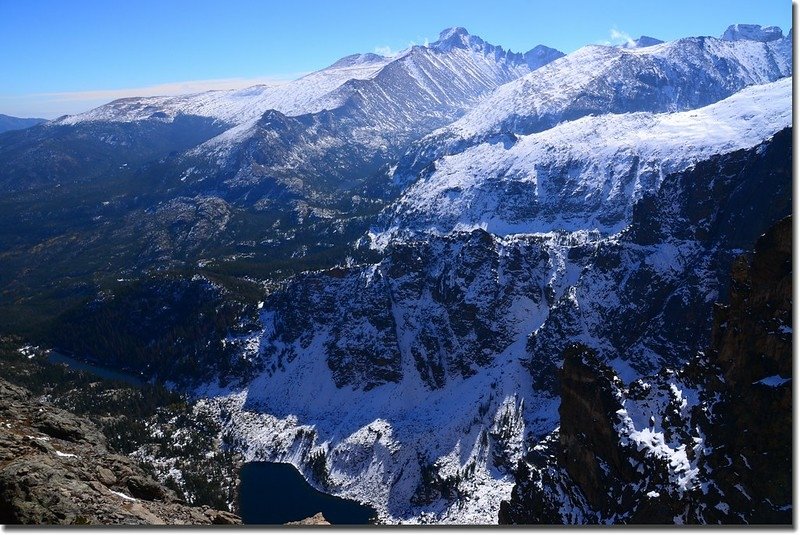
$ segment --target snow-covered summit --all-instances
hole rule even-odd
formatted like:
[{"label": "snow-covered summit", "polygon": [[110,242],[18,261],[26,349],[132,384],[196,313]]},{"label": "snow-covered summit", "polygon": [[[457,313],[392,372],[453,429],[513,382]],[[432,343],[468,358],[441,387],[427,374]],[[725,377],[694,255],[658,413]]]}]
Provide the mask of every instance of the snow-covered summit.
[{"label": "snow-covered summit", "polygon": [[478,36],[470,34],[464,27],[453,27],[443,30],[440,34],[438,40],[429,45],[429,49],[445,52],[452,50],[454,48],[458,48],[480,50],[486,51],[491,50],[499,50],[503,51],[502,47],[491,45]]},{"label": "snow-covered summit", "polygon": [[735,24],[728,27],[721,37],[721,39],[728,41],[750,40],[754,41],[767,42],[783,38],[783,32],[778,26],[764,26],[753,24]]},{"label": "snow-covered summit", "polygon": [[324,97],[350,80],[369,79],[391,60],[374,54],[347,56],[331,66],[286,83],[274,85],[259,85],[237,90],[212,91],[187,95],[151,97],[137,97],[120,99],[81,114],[66,117],[55,122],[69,125],[83,122],[100,121],[129,122],[151,119],[171,120],[179,114],[207,117],[232,125],[239,124],[256,119],[270,108],[288,115],[297,115],[319,111],[331,105]]},{"label": "snow-covered summit", "polygon": [[494,54],[499,57],[510,57],[516,59],[522,58],[532,71],[564,55],[564,53],[541,44],[522,54],[509,51],[499,46],[488,43],[478,36],[470,34],[464,27],[454,27],[443,30],[440,34],[438,40],[430,44],[427,48],[440,52],[449,52],[455,48],[468,49],[485,54]]},{"label": "snow-covered summit", "polygon": [[471,35],[464,27],[451,27],[440,32],[439,39],[431,45],[431,48],[445,50],[449,47],[468,47],[473,44],[481,45],[485,43],[483,40],[476,36]]},{"label": "snow-covered summit", "polygon": [[357,54],[353,54],[340,59],[330,66],[329,68],[339,68],[352,67],[362,65],[372,65],[377,63],[384,64],[386,63],[386,57],[373,53],[362,53]]},{"label": "snow-covered summit", "polygon": [[[433,135],[440,143],[504,133],[526,134],[547,129],[565,120],[572,120],[586,115],[638,111],[680,111],[704,106],[724,98],[749,85],[768,83],[792,74],[791,43],[785,38],[765,43],[751,40],[728,41],[709,37],[692,37],[645,47],[629,48],[589,45],[500,87],[462,118]],[[423,145],[438,143],[434,138]]]}]

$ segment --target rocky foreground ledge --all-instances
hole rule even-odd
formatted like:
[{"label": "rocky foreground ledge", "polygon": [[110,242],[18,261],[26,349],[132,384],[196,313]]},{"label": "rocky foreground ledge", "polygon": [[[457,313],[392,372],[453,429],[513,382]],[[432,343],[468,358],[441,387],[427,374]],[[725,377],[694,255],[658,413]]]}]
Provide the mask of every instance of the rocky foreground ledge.
[{"label": "rocky foreground ledge", "polygon": [[150,477],[130,458],[109,452],[106,438],[91,421],[36,399],[29,391],[0,379],[0,498],[0,524],[44,524],[48,525],[93,524],[145,524],[158,525],[241,524],[240,518],[230,513],[209,508],[188,506],[171,491]]}]

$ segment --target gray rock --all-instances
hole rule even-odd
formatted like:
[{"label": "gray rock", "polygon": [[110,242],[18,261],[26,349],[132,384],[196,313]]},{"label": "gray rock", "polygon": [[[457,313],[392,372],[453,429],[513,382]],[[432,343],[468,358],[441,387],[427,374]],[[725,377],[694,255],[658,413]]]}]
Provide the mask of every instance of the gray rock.
[{"label": "gray rock", "polygon": [[232,513],[188,506],[178,503],[174,493],[145,474],[133,460],[123,456],[109,453],[105,437],[91,421],[38,401],[25,390],[0,379],[0,419],[5,430],[0,439],[0,523],[54,525],[77,524],[180,524],[185,525],[208,524],[238,524],[242,521]]}]

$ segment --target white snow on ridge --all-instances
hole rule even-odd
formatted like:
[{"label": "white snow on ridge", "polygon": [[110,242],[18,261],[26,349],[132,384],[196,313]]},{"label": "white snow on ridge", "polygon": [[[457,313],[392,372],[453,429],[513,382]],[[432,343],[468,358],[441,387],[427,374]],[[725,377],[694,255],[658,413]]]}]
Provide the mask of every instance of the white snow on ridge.
[{"label": "white snow on ridge", "polygon": [[[337,119],[347,126],[346,135],[328,136],[328,129],[311,127],[309,141],[293,145],[291,156],[284,158],[282,165],[284,169],[294,169],[300,162],[320,156],[327,148],[351,144],[362,145],[376,151],[416,138],[459,117],[497,87],[530,72],[533,66],[521,55],[509,52],[464,33],[450,34],[448,42],[437,41],[429,46],[415,46],[390,58],[381,58],[382,66],[367,78],[349,80],[314,100],[312,111],[337,110]],[[223,166],[231,154],[247,139],[278,136],[260,127],[260,116],[253,116],[191,150],[191,156],[208,157]],[[352,63],[352,56],[335,63],[332,68],[342,68]],[[549,61],[552,54],[539,60]],[[370,59],[370,66],[376,62]]]},{"label": "white snow on ridge", "polygon": [[157,113],[164,114],[163,119],[170,120],[179,114],[208,117],[230,124],[239,124],[256,119],[270,108],[290,116],[316,112],[335,106],[335,102],[324,99],[327,95],[349,80],[369,79],[392,59],[369,54],[348,57],[325,69],[311,73],[296,80],[278,85],[258,85],[244,89],[223,91],[211,91],[190,95],[120,99],[82,114],[66,117],[56,123],[72,125],[84,122],[104,121],[130,122],[148,119]]},{"label": "white snow on ridge", "polygon": [[[674,104],[685,97],[681,92],[698,90],[692,86],[694,75],[702,71],[722,87],[742,83],[739,87],[767,83],[791,74],[792,66],[791,39],[780,39],[766,43],[751,40],[729,41],[712,38],[686,38],[642,48],[624,48],[588,45],[498,89],[468,114],[433,135],[453,135],[464,139],[503,131],[516,116],[556,116],[574,106],[581,108],[581,99],[594,95],[608,96],[615,92],[635,91],[636,87],[648,78],[661,76],[664,70],[672,71],[669,81],[665,81],[660,96],[673,104],[667,111],[676,111]],[[716,64],[725,64],[726,68],[716,72]]]},{"label": "white snow on ridge", "polygon": [[[406,82],[421,87],[431,104],[459,107],[473,103],[463,101],[463,95],[474,96],[532,71],[521,57],[489,44],[460,28],[442,32],[442,37],[454,42],[438,41],[428,46],[414,46],[391,57],[386,57],[370,53],[347,56],[328,67],[287,83],[276,85],[259,85],[239,90],[213,91],[189,95],[120,99],[82,114],[66,117],[55,123],[71,125],[94,121],[130,122],[154,118],[169,121],[179,114],[209,117],[234,126],[252,123],[266,111],[272,109],[289,116],[294,116],[334,109],[362,91],[346,82],[373,79],[388,66],[408,71],[409,78]],[[398,86],[390,81],[384,89],[392,93],[378,96],[402,102],[406,87]],[[449,73],[446,80],[437,75],[441,70]],[[374,94],[365,93],[360,96],[376,98]],[[421,54],[431,62],[419,61]],[[389,78],[396,75],[386,73]]]},{"label": "white snow on ridge", "polygon": [[755,146],[792,123],[792,81],[790,77],[772,83],[749,87],[726,99],[703,108],[684,112],[655,114],[645,112],[591,116],[562,124],[543,132],[519,137],[516,143],[506,147],[501,143],[482,143],[437,161],[435,172],[411,186],[394,206],[388,230],[376,239],[382,243],[404,229],[441,232],[480,227],[499,235],[579,228],[615,232],[625,225],[633,203],[647,191],[655,191],[666,174],[685,169],[694,163],[714,155]]}]

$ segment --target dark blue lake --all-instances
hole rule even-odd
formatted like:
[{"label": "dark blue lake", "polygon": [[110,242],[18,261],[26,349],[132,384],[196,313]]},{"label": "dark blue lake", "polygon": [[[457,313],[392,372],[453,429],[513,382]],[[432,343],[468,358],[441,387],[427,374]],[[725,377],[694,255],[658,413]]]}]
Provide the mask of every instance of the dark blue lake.
[{"label": "dark blue lake", "polygon": [[144,385],[144,381],[140,378],[134,375],[95,365],[62,354],[55,351],[51,351],[48,357],[48,361],[53,364],[64,364],[74,369],[85,371],[106,379],[121,381],[129,384],[133,386],[140,387]]},{"label": "dark blue lake", "polygon": [[320,492],[309,485],[297,469],[292,464],[263,462],[252,462],[244,464],[240,472],[240,514],[245,524],[282,524],[307,518],[319,512],[332,524],[358,525],[371,523],[376,516],[376,512],[373,508],[354,501],[333,496]]}]

